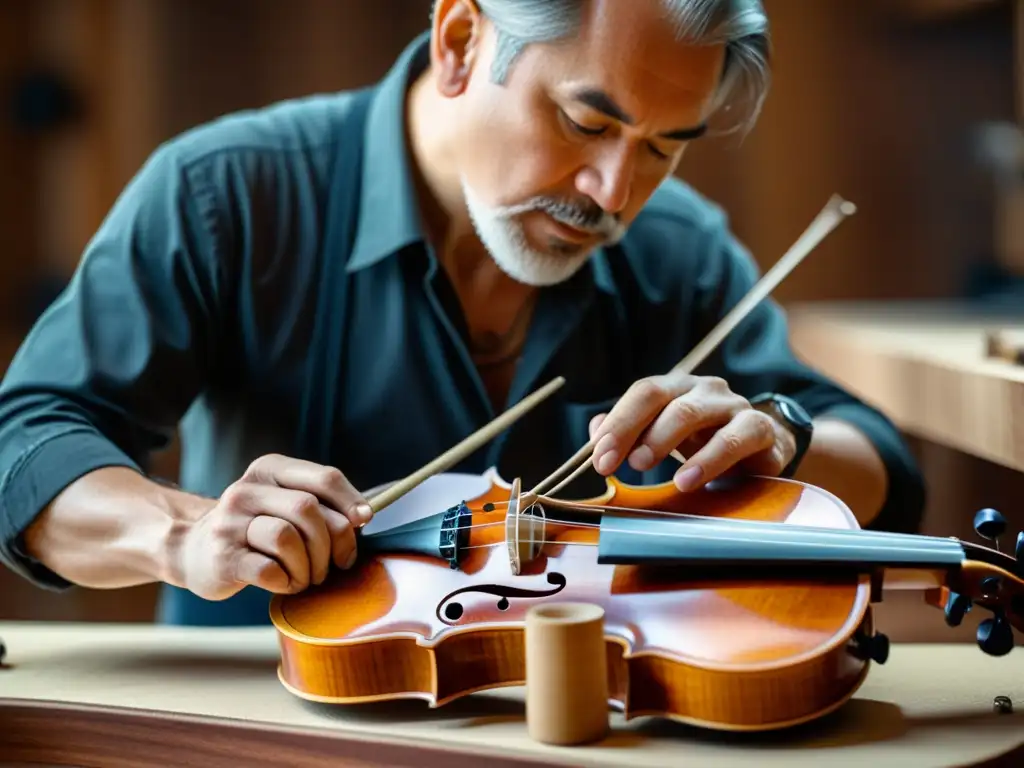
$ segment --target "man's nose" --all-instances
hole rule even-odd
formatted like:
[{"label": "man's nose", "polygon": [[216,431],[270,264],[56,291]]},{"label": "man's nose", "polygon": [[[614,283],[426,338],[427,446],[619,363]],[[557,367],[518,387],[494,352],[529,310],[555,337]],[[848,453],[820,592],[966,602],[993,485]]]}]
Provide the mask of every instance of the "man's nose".
[{"label": "man's nose", "polygon": [[620,214],[626,206],[630,197],[635,163],[633,150],[624,142],[619,144],[602,147],[589,166],[580,175],[579,186],[581,192],[589,196],[609,214]]}]

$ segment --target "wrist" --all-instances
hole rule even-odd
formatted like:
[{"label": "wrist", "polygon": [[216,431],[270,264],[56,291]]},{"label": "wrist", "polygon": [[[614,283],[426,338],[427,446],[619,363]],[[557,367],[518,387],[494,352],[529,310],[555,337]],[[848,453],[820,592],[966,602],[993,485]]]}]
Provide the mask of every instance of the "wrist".
[{"label": "wrist", "polygon": [[159,581],[180,588],[185,588],[186,581],[185,566],[185,552],[189,536],[198,521],[216,505],[217,501],[187,493],[167,484],[158,481],[157,503],[161,511],[158,535],[155,537],[156,547],[153,554],[155,566],[154,578]]},{"label": "wrist", "polygon": [[810,447],[814,429],[812,418],[802,406],[791,398],[774,393],[764,393],[749,400],[752,407],[772,417],[776,433],[776,439],[781,442],[782,451],[786,462],[780,473],[780,477],[789,478],[793,477]]},{"label": "wrist", "polygon": [[174,583],[180,572],[176,567],[188,528],[199,513],[202,500],[160,485],[132,468],[113,466],[95,470],[81,477],[64,489],[24,531],[23,542],[24,554],[72,584],[95,589],[115,589],[162,581]]}]

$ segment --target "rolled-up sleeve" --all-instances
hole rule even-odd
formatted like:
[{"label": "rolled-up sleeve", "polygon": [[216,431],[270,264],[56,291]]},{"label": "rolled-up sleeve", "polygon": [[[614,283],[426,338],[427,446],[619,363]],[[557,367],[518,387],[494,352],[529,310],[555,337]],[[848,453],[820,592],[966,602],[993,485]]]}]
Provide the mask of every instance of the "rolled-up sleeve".
[{"label": "rolled-up sleeve", "polygon": [[[800,402],[815,419],[826,416],[845,421],[861,431],[874,446],[886,468],[888,476],[888,494],[882,509],[869,528],[903,532],[917,532],[920,528],[926,499],[923,480],[915,459],[901,433],[887,417],[800,360],[791,348],[787,318],[777,302],[768,297],[751,311],[709,358],[701,373],[724,377],[734,390],[748,398],[765,391],[785,394]],[[697,314],[696,325],[701,338],[753,288],[760,276],[756,264],[749,253],[728,230],[724,217],[709,230],[708,257],[702,264],[694,286]]]},{"label": "rolled-up sleeve", "polygon": [[169,444],[178,421],[205,383],[217,343],[213,336],[223,270],[211,191],[196,186],[197,177],[181,164],[170,146],[157,150],[123,192],[89,244],[68,286],[38,319],[15,356],[0,387],[0,559],[9,567],[38,585],[58,590],[70,585],[24,554],[21,535],[39,513],[71,482],[98,468],[123,465],[143,472],[148,454]]}]

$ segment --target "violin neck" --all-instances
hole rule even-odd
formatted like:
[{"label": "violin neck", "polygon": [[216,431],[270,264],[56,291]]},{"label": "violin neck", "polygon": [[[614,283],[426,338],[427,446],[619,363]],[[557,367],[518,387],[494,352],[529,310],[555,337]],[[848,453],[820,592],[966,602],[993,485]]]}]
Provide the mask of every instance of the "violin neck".
[{"label": "violin neck", "polygon": [[867,531],[808,527],[776,523],[708,518],[666,519],[604,516],[600,524],[598,560],[602,564],[686,566],[717,570],[724,568],[743,570],[770,567],[772,571],[819,572],[823,570],[872,573],[882,570],[906,570],[907,575],[934,572],[936,576],[962,565],[966,557],[964,545],[956,539],[917,535]]}]

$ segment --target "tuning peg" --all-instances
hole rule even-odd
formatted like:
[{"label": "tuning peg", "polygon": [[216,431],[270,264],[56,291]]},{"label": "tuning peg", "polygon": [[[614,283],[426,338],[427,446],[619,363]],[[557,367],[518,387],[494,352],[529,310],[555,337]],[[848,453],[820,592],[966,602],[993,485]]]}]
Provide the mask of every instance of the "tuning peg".
[{"label": "tuning peg", "polygon": [[991,597],[997,596],[1000,590],[1002,582],[1001,578],[997,576],[989,576],[981,579],[979,584],[982,596]]},{"label": "tuning peg", "polygon": [[1014,639],[1012,629],[1002,612],[995,614],[992,618],[986,619],[979,624],[976,635],[977,642],[980,649],[987,654],[993,656],[1004,656],[1014,648]]},{"label": "tuning peg", "polygon": [[968,596],[953,592],[950,592],[944,609],[946,622],[948,626],[953,627],[960,625],[966,613],[970,611],[972,607],[972,601]]},{"label": "tuning peg", "polygon": [[1004,533],[1006,526],[1006,521],[1003,515],[996,510],[990,508],[986,508],[978,511],[975,515],[973,523],[975,531],[981,537],[985,539],[994,541],[998,550],[998,537]]}]

